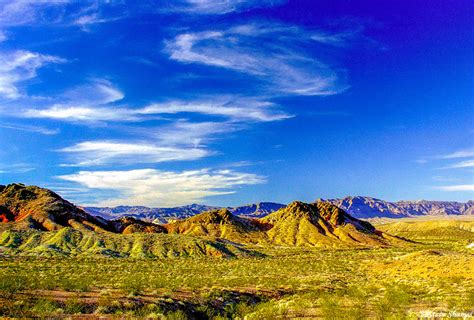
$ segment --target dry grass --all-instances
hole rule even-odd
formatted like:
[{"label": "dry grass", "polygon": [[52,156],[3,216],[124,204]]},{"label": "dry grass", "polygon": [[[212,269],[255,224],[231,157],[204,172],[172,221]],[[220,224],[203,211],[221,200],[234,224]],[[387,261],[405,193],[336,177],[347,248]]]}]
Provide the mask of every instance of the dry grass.
[{"label": "dry grass", "polygon": [[415,318],[417,312],[424,310],[459,311],[471,312],[474,305],[474,262],[473,253],[462,244],[471,240],[461,227],[442,234],[434,230],[430,237],[425,225],[423,234],[418,232],[419,226],[415,223],[401,229],[388,225],[382,228],[413,239],[418,243],[408,247],[364,249],[321,249],[305,247],[247,247],[265,253],[264,257],[249,256],[219,259],[202,257],[192,258],[115,258],[93,257],[57,258],[5,256],[0,260],[0,315],[25,317],[38,316],[62,316],[74,314],[130,315],[136,317],[149,317],[177,319],[199,318],[206,319],[238,318],[257,319],[304,317],[334,319],[392,319]]}]

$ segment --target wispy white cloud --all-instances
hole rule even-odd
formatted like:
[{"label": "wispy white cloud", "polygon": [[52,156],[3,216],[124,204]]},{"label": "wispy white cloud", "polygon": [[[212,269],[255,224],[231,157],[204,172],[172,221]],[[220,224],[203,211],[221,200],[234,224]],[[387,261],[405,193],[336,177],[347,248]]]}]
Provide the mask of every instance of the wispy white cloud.
[{"label": "wispy white cloud", "polygon": [[[41,1],[29,1],[25,0],[23,1],[5,1],[0,4],[0,26],[15,26],[27,24],[40,18],[36,9],[35,8],[35,2],[41,5]],[[45,5],[48,4],[44,2]]]},{"label": "wispy white cloud", "polygon": [[231,132],[243,129],[248,123],[283,120],[293,116],[280,111],[278,106],[268,101],[234,96],[214,96],[192,101],[174,101],[153,104],[140,108],[133,108],[114,106],[113,103],[123,99],[124,94],[107,80],[95,79],[92,83],[74,88],[61,95],[62,104],[57,103],[47,108],[22,110],[22,116],[28,118],[42,118],[76,122],[82,124],[102,122],[135,122],[160,119],[164,115],[187,113],[194,113],[217,117],[212,121],[190,122],[176,119],[172,124],[146,128],[126,127],[128,135],[142,136],[138,138],[129,138],[92,140],[82,141],[58,150],[66,155],[67,161],[63,166],[95,166],[116,164],[125,165],[133,165],[145,163],[157,163],[169,161],[184,161],[195,160],[215,154],[205,144]]},{"label": "wispy white cloud", "polygon": [[467,158],[465,157],[474,157],[474,149],[465,149],[463,150],[455,151],[455,152],[448,154],[440,156],[439,158],[446,159]]},{"label": "wispy white cloud", "polygon": [[287,119],[292,117],[292,115],[276,110],[277,106],[273,103],[256,99],[247,98],[231,97],[221,96],[223,97],[211,97],[207,100],[195,101],[188,102],[184,101],[175,101],[164,103],[159,103],[150,105],[138,111],[143,115],[152,114],[166,114],[189,113],[195,113],[227,117],[234,120],[267,121],[274,121]]},{"label": "wispy white cloud", "polygon": [[427,163],[430,161],[437,161],[448,160],[457,161],[459,162],[449,164],[439,167],[439,169],[453,169],[466,168],[470,168],[474,167],[474,159],[469,159],[461,161],[461,159],[466,158],[474,158],[474,149],[470,148],[455,151],[451,153],[433,156],[417,160],[415,161],[418,163]]},{"label": "wispy white cloud", "polygon": [[64,166],[94,166],[116,164],[129,165],[133,165],[145,163],[158,163],[170,161],[187,161],[200,159],[211,155],[215,153],[207,148],[206,143],[215,139],[225,133],[231,132],[238,129],[235,125],[216,122],[208,122],[192,123],[184,121],[179,121],[169,125],[153,128],[140,129],[135,132],[147,138],[144,140],[100,140],[84,141],[57,151],[68,154],[70,162]]},{"label": "wispy white cloud", "polygon": [[107,18],[102,17],[97,13],[93,13],[91,14],[82,16],[75,20],[74,20],[73,24],[80,26],[83,31],[90,31],[90,27],[93,25],[105,23],[113,21],[120,19],[119,17]]},{"label": "wispy white cloud", "polygon": [[72,0],[38,1],[30,0],[15,0],[0,2],[0,27],[8,27],[28,25],[33,26],[49,25],[62,26],[78,26],[84,31],[90,31],[91,26],[117,20],[126,16],[121,12],[115,15],[105,15],[101,13],[105,7],[112,7],[118,5],[123,5],[119,2],[97,1],[86,1],[80,2]]},{"label": "wispy white cloud", "polygon": [[108,121],[137,121],[139,119],[131,109],[121,108],[96,107],[90,106],[73,106],[65,104],[57,104],[45,109],[28,109],[23,112],[21,116],[28,118],[40,118],[60,120],[76,122],[79,121],[86,121],[82,123],[87,125],[87,122]]},{"label": "wispy white cloud", "polygon": [[21,97],[21,91],[18,85],[23,81],[34,78],[37,74],[37,70],[49,64],[65,63],[65,60],[55,56],[41,54],[23,50],[0,52],[0,97],[11,99],[15,99]]},{"label": "wispy white cloud", "polygon": [[31,164],[23,163],[18,163],[10,164],[0,163],[0,173],[3,174],[10,173],[8,174],[23,173],[27,173],[35,170],[35,169]]},{"label": "wispy white cloud", "polygon": [[464,185],[456,185],[444,186],[440,186],[434,187],[439,190],[452,192],[469,191],[474,191],[474,184],[466,184]]},{"label": "wispy white cloud", "polygon": [[291,118],[291,115],[278,110],[278,106],[273,103],[267,101],[247,98],[223,96],[214,96],[203,99],[191,101],[175,101],[151,104],[142,108],[110,107],[104,106],[104,104],[123,98],[120,92],[116,92],[112,89],[108,89],[112,92],[106,96],[112,97],[111,101],[102,101],[94,96],[93,90],[83,96],[89,97],[90,101],[79,101],[79,106],[72,103],[55,104],[47,108],[39,109],[28,109],[23,111],[22,116],[29,118],[45,118],[69,121],[86,121],[90,122],[101,121],[144,121],[152,119],[156,119],[158,115],[185,113],[193,113],[224,117],[236,121],[276,121]]},{"label": "wispy white cloud", "polygon": [[346,32],[334,33],[330,33],[319,31],[321,32],[314,32],[310,37],[311,40],[325,44],[341,47],[341,46],[345,46],[354,36],[358,32],[356,31]]},{"label": "wispy white cloud", "polygon": [[0,128],[15,130],[30,132],[37,133],[45,135],[55,135],[59,133],[61,131],[57,128],[53,129],[39,126],[20,124],[12,123],[0,123]]},{"label": "wispy white cloud", "polygon": [[[241,127],[233,123],[223,122],[196,122],[178,121],[170,125],[154,128],[151,136],[162,144],[167,145],[186,145],[194,147],[202,146],[203,144],[229,133],[239,130]],[[151,129],[145,129],[149,131]]]},{"label": "wispy white cloud", "polygon": [[469,160],[463,161],[453,164],[450,165],[443,168],[473,168],[474,166],[474,158],[473,160]]},{"label": "wispy white cloud", "polygon": [[82,171],[72,174],[59,176],[60,179],[77,183],[91,189],[113,190],[119,193],[119,196],[109,199],[105,199],[92,205],[106,206],[129,205],[142,205],[155,207],[162,206],[172,206],[200,202],[210,196],[229,194],[235,192],[235,188],[239,186],[265,183],[265,178],[255,174],[238,172],[231,170],[214,170],[206,169],[178,172],[149,169],[139,169],[141,170],[117,171]]},{"label": "wispy white cloud", "polygon": [[77,86],[67,91],[62,95],[62,99],[70,100],[69,104],[90,105],[99,105],[106,104],[121,100],[125,97],[124,93],[110,82],[111,81],[105,79],[95,78],[86,84]]},{"label": "wispy white cloud", "polygon": [[7,40],[7,36],[4,31],[0,30],[0,42],[6,41]]},{"label": "wispy white cloud", "polygon": [[[313,41],[311,33],[293,26],[284,26],[276,24],[246,24],[232,27],[224,30],[212,30],[197,32],[182,33],[166,43],[165,51],[169,54],[171,59],[185,63],[197,63],[232,70],[250,75],[266,84],[268,90],[279,93],[303,95],[329,95],[338,93],[346,89],[343,76],[304,50],[301,44]],[[323,42],[324,35],[320,34],[318,42]],[[331,39],[336,36],[330,35]]]},{"label": "wispy white cloud", "polygon": [[180,1],[175,1],[172,6],[167,7],[167,11],[177,12],[181,12],[189,14],[210,15],[218,15],[247,10],[253,8],[254,8],[278,5],[286,1],[280,0],[184,0]]},{"label": "wispy white cloud", "polygon": [[131,109],[115,107],[107,107],[108,104],[122,100],[124,96],[123,92],[114,86],[110,81],[103,79],[92,79],[89,83],[75,87],[66,91],[53,101],[52,105],[45,108],[29,108],[21,111],[19,115],[26,118],[43,118],[70,121],[87,121],[91,122],[102,121],[134,121],[139,120]]},{"label": "wispy white cloud", "polygon": [[108,16],[102,15],[100,11],[101,5],[100,7],[100,2],[94,2],[91,6],[87,7],[82,10],[72,18],[71,24],[80,27],[82,31],[88,32],[92,31],[92,27],[98,25],[107,23],[123,19],[127,15],[123,13],[118,15]]},{"label": "wispy white cloud", "polygon": [[172,161],[195,160],[207,156],[210,152],[204,149],[198,148],[191,148],[172,146],[165,146],[155,145],[145,142],[140,142],[102,141],[85,141],[58,151],[74,154],[72,158],[75,162],[72,166],[91,166],[109,164],[129,164],[152,163],[156,163]]}]

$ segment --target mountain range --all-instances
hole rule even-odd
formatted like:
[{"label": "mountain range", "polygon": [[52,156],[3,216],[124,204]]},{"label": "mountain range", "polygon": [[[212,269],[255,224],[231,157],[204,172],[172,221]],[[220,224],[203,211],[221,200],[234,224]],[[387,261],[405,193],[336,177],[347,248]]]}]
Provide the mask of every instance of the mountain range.
[{"label": "mountain range", "polygon": [[[141,206],[128,206],[106,207],[83,207],[84,210],[93,215],[101,217],[105,219],[114,219],[125,216],[132,217],[145,221],[157,223],[164,223],[178,219],[188,218],[200,213],[223,208],[220,207],[196,204],[182,206],[169,208],[152,208]],[[256,218],[261,218],[286,206],[283,204],[268,202],[261,202],[256,204],[252,204],[236,207],[227,207],[226,209],[234,215]]]},{"label": "mountain range", "polygon": [[[465,203],[450,201],[426,201],[428,200],[391,202],[369,197],[357,196],[355,197],[347,197],[339,199],[318,199],[321,201],[329,202],[339,207],[354,217],[362,219],[375,218],[395,218],[410,217],[424,215],[474,215],[474,201],[469,201]],[[99,216],[106,219],[114,219],[124,216],[131,216],[146,221],[158,223],[164,223],[177,219],[187,218],[206,211],[220,209],[219,207],[195,204],[171,208],[151,208],[140,206],[94,207],[84,207],[83,209],[93,215]],[[261,218],[286,206],[284,204],[268,202],[261,202],[259,203],[227,208],[232,214],[245,217]]]},{"label": "mountain range", "polygon": [[[206,255],[221,256],[258,255],[258,251],[243,247],[249,245],[284,246],[337,247],[382,247],[406,244],[405,240],[390,235],[378,230],[368,222],[355,218],[336,206],[328,202],[318,201],[314,203],[306,203],[295,201],[261,218],[239,216],[233,213],[227,208],[212,209],[183,219],[177,219],[161,224],[144,221],[132,216],[123,216],[117,219],[109,220],[91,214],[77,207],[50,190],[34,186],[26,186],[22,184],[11,184],[0,188],[0,254],[53,255],[102,255],[124,257],[164,257],[180,255]],[[268,210],[267,206],[248,206],[249,210]]]},{"label": "mountain range", "polygon": [[355,217],[360,218],[375,218],[379,217],[396,218],[419,216],[427,215],[428,216],[453,215],[474,215],[474,201],[471,200],[465,203],[450,201],[429,201],[425,200],[411,201],[403,201],[391,202],[369,197],[355,196],[357,197],[347,197],[340,199],[330,199],[322,200],[333,204],[348,212]]}]

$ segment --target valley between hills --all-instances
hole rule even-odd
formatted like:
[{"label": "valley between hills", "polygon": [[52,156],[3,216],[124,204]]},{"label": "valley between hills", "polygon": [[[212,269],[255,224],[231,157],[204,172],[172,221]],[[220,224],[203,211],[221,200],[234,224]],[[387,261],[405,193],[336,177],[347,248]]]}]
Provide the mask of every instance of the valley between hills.
[{"label": "valley between hills", "polygon": [[[474,223],[471,204],[415,203],[381,204],[381,200],[356,197],[349,200],[318,200],[312,203],[295,201],[287,205],[271,204],[232,208],[201,207],[182,216],[172,212],[142,218],[144,213],[111,215],[111,209],[78,207],[48,189],[20,184],[11,184],[0,188],[0,315],[4,317],[107,318],[209,319],[273,319],[277,318],[364,319],[416,319],[427,310],[442,312],[456,311],[468,315],[474,311]],[[372,210],[362,209],[368,201]],[[387,213],[374,215],[374,211]]]}]

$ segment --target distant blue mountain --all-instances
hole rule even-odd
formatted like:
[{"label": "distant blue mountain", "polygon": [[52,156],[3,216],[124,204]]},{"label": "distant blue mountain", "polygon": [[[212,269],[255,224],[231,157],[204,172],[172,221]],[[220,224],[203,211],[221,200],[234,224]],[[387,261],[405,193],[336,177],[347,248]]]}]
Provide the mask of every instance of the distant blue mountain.
[{"label": "distant blue mountain", "polygon": [[474,201],[470,201],[463,203],[452,201],[430,201],[426,200],[390,202],[370,197],[357,196],[355,197],[347,197],[340,199],[320,199],[317,201],[327,201],[337,206],[357,218],[374,218],[378,217],[391,218],[398,218],[430,215],[428,216],[451,215],[474,215]]},{"label": "distant blue mountain", "polygon": [[[339,199],[320,199],[317,201],[327,201],[339,207],[354,217],[359,219],[378,218],[398,218],[429,215],[474,215],[474,201],[469,201],[465,203],[450,201],[426,201],[428,200],[391,202],[369,197],[357,196],[355,197],[347,197]],[[170,220],[186,218],[203,212],[221,208],[219,207],[195,204],[170,208],[152,208],[140,206],[120,206],[111,208],[107,207],[85,207],[84,210],[93,215],[98,216],[109,220],[127,216],[133,217],[141,220],[158,223],[164,223]],[[268,202],[261,202],[259,203],[227,208],[232,214],[240,216],[255,218],[261,218],[284,207],[284,204]]]},{"label": "distant blue mountain", "polygon": [[[159,223],[163,223],[169,220],[185,218],[210,210],[218,209],[221,207],[194,204],[184,206],[168,208],[152,208],[141,206],[128,206],[106,207],[83,207],[84,210],[93,215],[101,217],[108,220],[115,219],[126,216],[133,217],[141,220]],[[234,214],[240,216],[252,217],[257,218],[265,216],[285,206],[284,204],[265,202],[255,204],[251,204],[237,207],[228,207],[229,211]]]}]

